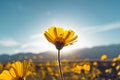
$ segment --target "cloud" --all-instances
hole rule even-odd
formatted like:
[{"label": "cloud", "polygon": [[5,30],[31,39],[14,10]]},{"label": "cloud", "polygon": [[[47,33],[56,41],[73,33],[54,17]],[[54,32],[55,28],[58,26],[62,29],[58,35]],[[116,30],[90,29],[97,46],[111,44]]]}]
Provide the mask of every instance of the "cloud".
[{"label": "cloud", "polygon": [[35,39],[39,38],[43,36],[44,35],[39,33],[37,34],[32,35],[31,34],[30,39]]},{"label": "cloud", "polygon": [[53,47],[55,46],[49,45],[46,44],[50,44],[45,38],[43,34],[39,33],[37,34],[31,35],[29,38],[29,40],[30,41],[26,42],[19,47],[21,48],[19,48],[14,51],[15,53],[22,52],[32,52],[36,53],[43,52],[48,50],[52,50],[56,48]]},{"label": "cloud", "polygon": [[81,28],[81,31],[84,32],[91,33],[95,33],[100,32],[107,31],[115,29],[119,29],[120,27],[120,22],[116,22],[118,23],[112,23],[103,25],[93,26],[85,27]]},{"label": "cloud", "polygon": [[44,41],[44,37],[43,34],[38,33],[38,34],[31,35],[29,38],[29,41],[25,43],[22,45],[21,44],[21,48],[22,48],[35,47],[33,48],[38,47],[42,46],[43,42],[40,41]]},{"label": "cloud", "polygon": [[20,43],[14,40],[0,40],[0,46],[8,47],[12,47],[20,45]]}]

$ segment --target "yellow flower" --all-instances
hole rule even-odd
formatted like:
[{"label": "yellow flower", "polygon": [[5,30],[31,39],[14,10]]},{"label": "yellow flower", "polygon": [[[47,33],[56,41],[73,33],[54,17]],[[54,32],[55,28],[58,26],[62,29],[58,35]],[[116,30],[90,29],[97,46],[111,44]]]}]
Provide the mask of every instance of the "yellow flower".
[{"label": "yellow flower", "polygon": [[112,66],[115,66],[117,64],[114,62],[113,61]]},{"label": "yellow flower", "polygon": [[82,73],[89,72],[90,70],[90,65],[86,64],[85,64],[81,66],[78,65],[74,68],[71,70],[74,71],[74,72],[79,74]]},{"label": "yellow flower", "polygon": [[114,62],[118,61],[117,60],[116,56],[115,59],[114,57],[112,61]]},{"label": "yellow flower", "polygon": [[0,63],[0,72],[3,68],[3,65],[4,64]]},{"label": "yellow flower", "polygon": [[120,71],[116,74],[119,76],[120,76]]},{"label": "yellow flower", "polygon": [[55,45],[58,50],[62,49],[63,47],[69,45],[69,44],[73,44],[77,38],[79,36],[75,35],[75,34],[73,30],[66,30],[60,27],[52,26],[49,28],[48,27],[48,31],[45,31],[44,34],[47,40],[53,44]]},{"label": "yellow flower", "polygon": [[4,70],[0,75],[0,80],[25,80],[25,79],[29,74],[30,73],[29,70],[30,64],[29,63],[25,61],[21,62],[19,61],[17,61],[12,64],[10,69],[8,70]]},{"label": "yellow flower", "polygon": [[86,78],[84,77],[82,77],[81,80],[86,80]]},{"label": "yellow flower", "polygon": [[76,73],[80,74],[82,69],[82,66],[77,65],[77,66],[72,69],[72,71],[74,71]]},{"label": "yellow flower", "polygon": [[79,76],[75,75],[71,75],[73,79],[78,80]]},{"label": "yellow flower", "polygon": [[95,60],[93,63],[93,66],[97,66],[98,64]]},{"label": "yellow flower", "polygon": [[105,72],[111,74],[112,72],[112,68],[108,68],[110,69],[106,69]]},{"label": "yellow flower", "polygon": [[117,65],[116,68],[116,70],[120,70],[120,65]]},{"label": "yellow flower", "polygon": [[117,56],[118,61],[120,61],[120,55]]},{"label": "yellow flower", "polygon": [[85,65],[84,63],[83,68],[85,71],[90,71],[90,65],[86,64]]},{"label": "yellow flower", "polygon": [[104,54],[101,56],[101,60],[106,60],[107,59],[107,55]]}]

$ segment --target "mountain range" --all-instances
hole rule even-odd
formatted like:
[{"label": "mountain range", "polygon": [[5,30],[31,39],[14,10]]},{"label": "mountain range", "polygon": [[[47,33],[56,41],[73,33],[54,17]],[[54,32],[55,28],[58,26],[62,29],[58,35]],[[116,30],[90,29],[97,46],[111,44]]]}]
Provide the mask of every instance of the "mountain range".
[{"label": "mountain range", "polygon": [[[100,57],[104,54],[106,54],[107,55],[109,59],[111,59],[119,55],[120,55],[120,44],[112,44],[114,45],[102,46],[98,46],[90,48],[86,48],[78,49],[71,51],[70,51],[67,53],[61,53],[61,57],[62,59],[75,60],[79,60],[83,59],[88,58],[91,60],[96,59],[100,59]],[[29,52],[27,53],[19,53],[11,55],[5,54],[1,54],[0,57],[0,62],[5,62],[17,60],[21,60],[26,59],[33,58],[33,60],[37,62],[40,61],[47,61],[56,60],[57,58],[57,52],[56,54],[57,50],[56,52],[48,51],[47,52],[37,53],[37,54]]]}]

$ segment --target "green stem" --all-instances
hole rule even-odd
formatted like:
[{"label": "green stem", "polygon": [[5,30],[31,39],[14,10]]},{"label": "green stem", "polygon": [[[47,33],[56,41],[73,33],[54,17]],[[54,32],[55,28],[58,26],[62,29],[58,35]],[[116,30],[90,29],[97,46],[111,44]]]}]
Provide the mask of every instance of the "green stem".
[{"label": "green stem", "polygon": [[62,69],[60,57],[60,50],[58,50],[58,60],[59,66],[60,78],[62,80],[64,80]]}]

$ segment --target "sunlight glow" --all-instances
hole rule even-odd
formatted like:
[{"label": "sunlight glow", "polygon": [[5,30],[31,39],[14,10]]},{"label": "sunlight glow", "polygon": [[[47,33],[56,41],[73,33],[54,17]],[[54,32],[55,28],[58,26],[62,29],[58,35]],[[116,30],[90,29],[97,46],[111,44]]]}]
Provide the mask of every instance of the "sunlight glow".
[{"label": "sunlight glow", "polygon": [[76,32],[74,33],[78,35],[78,38],[76,42],[72,45],[67,46],[62,49],[61,51],[65,53],[68,53],[72,51],[73,50],[87,47],[91,47],[91,43],[87,40],[89,40],[87,36],[87,39],[86,36],[82,33],[80,32],[82,31],[78,31],[81,29],[77,29],[81,27],[79,27],[71,22],[69,22],[65,23],[64,21],[60,22],[53,21],[53,23],[44,28],[42,28],[41,32],[42,30],[42,32],[32,35],[29,37],[29,41],[23,44],[22,44],[20,49],[16,49],[14,52],[16,53],[21,52],[30,52],[37,53],[49,51],[55,51],[56,53],[56,47],[46,40],[44,36],[43,32],[46,31],[48,27],[50,26],[54,25],[57,26],[62,27],[66,29],[72,29],[74,31]]}]

